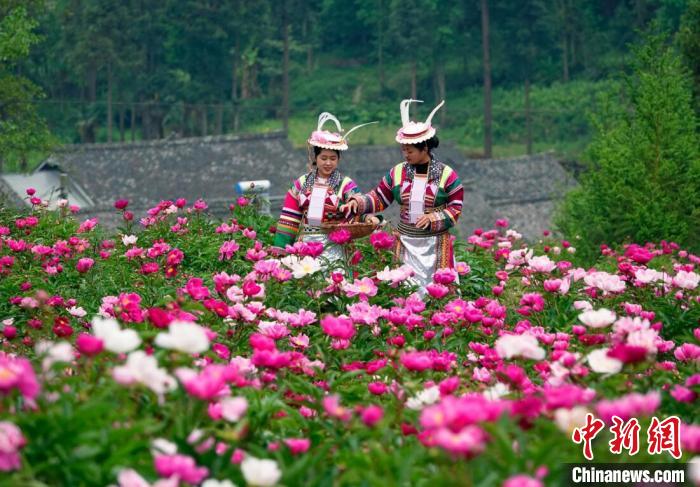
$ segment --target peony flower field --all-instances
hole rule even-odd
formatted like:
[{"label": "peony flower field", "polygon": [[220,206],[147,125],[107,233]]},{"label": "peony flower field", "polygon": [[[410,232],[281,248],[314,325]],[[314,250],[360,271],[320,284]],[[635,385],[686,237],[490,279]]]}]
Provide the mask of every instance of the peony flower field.
[{"label": "peony flower field", "polygon": [[[29,189],[31,208],[22,213],[0,208],[0,485],[232,486],[311,485],[446,485],[525,486],[560,485],[565,462],[599,462],[692,462],[700,453],[700,258],[672,242],[636,242],[621,248],[602,247],[595,266],[578,262],[574,244],[545,233],[539,241],[528,243],[504,220],[456,241],[456,268],[438,270],[423,296],[410,282],[411,270],[394,262],[391,250],[394,238],[388,228],[354,242],[346,231],[333,233],[330,240],[346,248],[347,262],[330,263],[321,258],[322,244],[298,243],[281,253],[272,247],[274,219],[258,214],[248,198],[238,198],[223,221],[209,215],[206,201],[164,200],[138,221],[125,200],[114,202],[122,226],[112,232],[63,202],[53,211]],[[594,439],[587,421],[601,421]],[[615,441],[634,432],[640,442]],[[667,418],[678,419],[675,433]]]}]

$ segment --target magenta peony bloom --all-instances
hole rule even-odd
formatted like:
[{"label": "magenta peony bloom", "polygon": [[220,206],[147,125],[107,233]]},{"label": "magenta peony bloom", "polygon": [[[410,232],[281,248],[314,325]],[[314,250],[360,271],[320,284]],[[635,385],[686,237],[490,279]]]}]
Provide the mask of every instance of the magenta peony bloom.
[{"label": "magenta peony bloom", "polygon": [[682,362],[693,362],[700,363],[700,346],[694,344],[688,343],[684,343],[674,351],[674,357],[678,360]]},{"label": "magenta peony bloom", "polygon": [[384,411],[380,406],[376,405],[371,405],[363,409],[361,415],[361,419],[364,424],[369,427],[373,427],[382,419],[384,415]]},{"label": "magenta peony bloom", "polygon": [[93,356],[97,355],[103,351],[104,345],[103,340],[87,333],[81,333],[76,340],[76,345],[79,351],[83,354],[89,356]]},{"label": "magenta peony bloom", "polygon": [[343,315],[336,317],[328,315],[322,319],[320,324],[323,332],[333,338],[345,340],[351,339],[356,333],[355,327],[351,319]]},{"label": "magenta peony bloom", "polygon": [[114,207],[118,210],[123,210],[128,206],[129,202],[128,200],[124,199],[120,199],[116,201],[115,200]]},{"label": "magenta peony bloom", "polygon": [[23,397],[32,401],[39,393],[40,387],[33,369],[28,359],[21,357],[12,357],[0,352],[0,393],[8,394],[14,389],[18,390]]},{"label": "magenta peony bloom", "polygon": [[311,441],[307,438],[288,438],[283,440],[286,446],[289,448],[292,455],[296,455],[307,452],[311,445]]},{"label": "magenta peony bloom", "polygon": [[182,480],[191,484],[199,484],[208,476],[209,470],[205,467],[198,467],[192,457],[179,454],[173,455],[157,455],[154,460],[155,469],[159,476],[165,478],[169,478],[176,475]]},{"label": "magenta peony bloom", "polygon": [[393,247],[395,243],[395,238],[391,235],[382,231],[371,233],[370,242],[375,250],[389,249]]},{"label": "magenta peony bloom", "polygon": [[426,290],[431,297],[436,299],[440,299],[446,296],[450,291],[448,287],[442,284],[431,283],[426,286]]},{"label": "magenta peony bloom", "polygon": [[642,416],[650,416],[654,414],[658,408],[661,402],[661,394],[657,391],[653,391],[646,394],[633,393],[611,400],[602,400],[597,403],[596,408],[597,416],[607,423],[610,423],[613,416],[617,416],[624,421]]},{"label": "magenta peony bloom", "polygon": [[339,229],[332,232],[328,235],[329,240],[335,244],[339,245],[343,245],[351,241],[352,236],[349,230],[345,229]]},{"label": "magenta peony bloom", "polygon": [[508,478],[504,483],[502,487],[543,487],[544,484],[539,480],[535,478],[523,474],[519,474]]}]

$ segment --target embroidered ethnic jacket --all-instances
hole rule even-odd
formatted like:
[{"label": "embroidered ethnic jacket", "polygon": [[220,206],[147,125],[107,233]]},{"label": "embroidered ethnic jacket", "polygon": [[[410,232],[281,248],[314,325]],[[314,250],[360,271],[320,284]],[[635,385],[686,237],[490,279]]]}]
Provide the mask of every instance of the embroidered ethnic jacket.
[{"label": "embroidered ethnic jacket", "polygon": [[[314,170],[302,176],[295,180],[286,195],[280,218],[277,224],[274,242],[274,246],[283,248],[296,240],[303,225],[308,225],[306,214],[309,207],[316,171]],[[339,207],[347,202],[353,193],[359,193],[357,186],[351,178],[344,176],[336,169],[328,179],[328,188],[325,201],[322,222],[346,221],[343,213],[339,211]]]},{"label": "embroidered ethnic jacket", "polygon": [[[430,233],[440,233],[454,226],[462,211],[464,191],[462,184],[456,172],[448,166],[436,160],[431,160],[429,168],[424,203],[425,213],[433,213],[430,229]],[[359,214],[382,212],[394,201],[398,201],[401,206],[400,217],[402,223],[411,225],[409,215],[409,203],[415,170],[409,163],[403,162],[394,166],[382,179],[375,189],[362,196],[359,206]]]}]

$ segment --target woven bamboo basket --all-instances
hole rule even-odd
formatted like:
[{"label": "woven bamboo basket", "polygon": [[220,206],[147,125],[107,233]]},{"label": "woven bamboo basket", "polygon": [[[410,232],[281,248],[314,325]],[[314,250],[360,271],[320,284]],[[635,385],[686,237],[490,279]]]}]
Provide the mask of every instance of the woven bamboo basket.
[{"label": "woven bamboo basket", "polygon": [[356,239],[370,235],[378,226],[377,224],[359,221],[359,217],[355,216],[353,219],[347,222],[337,223],[324,223],[321,225],[321,229],[324,233],[328,234],[338,230],[345,229],[350,232],[352,239]]}]

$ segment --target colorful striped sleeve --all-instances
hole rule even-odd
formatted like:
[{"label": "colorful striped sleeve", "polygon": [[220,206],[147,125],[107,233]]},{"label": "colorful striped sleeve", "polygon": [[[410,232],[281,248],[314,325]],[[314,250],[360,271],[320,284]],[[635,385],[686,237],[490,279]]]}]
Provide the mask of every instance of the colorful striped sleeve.
[{"label": "colorful striped sleeve", "polygon": [[392,190],[398,177],[400,185],[400,172],[403,164],[398,164],[388,171],[386,175],[382,178],[377,187],[365,195],[360,197],[358,213],[362,214],[383,212],[394,200],[394,194]]},{"label": "colorful striped sleeve", "polygon": [[354,181],[350,178],[346,176],[343,180],[339,189],[339,198],[344,204],[348,201],[351,195],[360,193],[359,189]]},{"label": "colorful striped sleeve", "polygon": [[464,189],[460,179],[456,172],[446,165],[441,176],[440,186],[447,195],[446,207],[444,210],[431,214],[431,230],[436,232],[451,228],[456,224],[462,211],[464,194]]},{"label": "colorful striped sleeve", "polygon": [[287,244],[292,245],[296,239],[300,229],[303,214],[299,206],[299,193],[303,184],[303,177],[294,181],[286,195],[280,217],[277,224],[275,237],[273,246],[284,248]]}]

